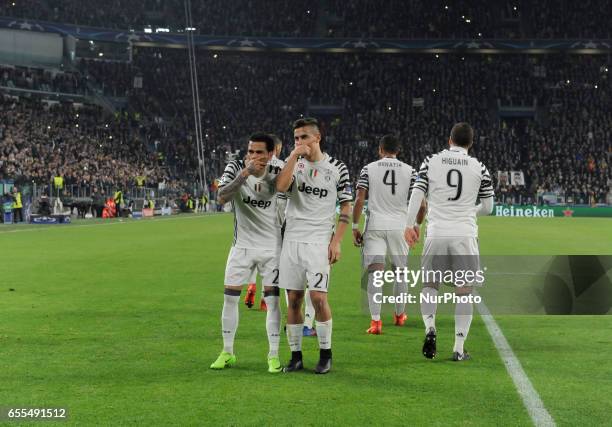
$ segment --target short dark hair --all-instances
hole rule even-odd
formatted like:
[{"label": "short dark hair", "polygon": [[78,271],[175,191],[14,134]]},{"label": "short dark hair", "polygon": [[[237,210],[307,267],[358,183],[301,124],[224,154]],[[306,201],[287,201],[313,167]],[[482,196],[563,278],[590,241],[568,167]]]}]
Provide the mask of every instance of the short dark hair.
[{"label": "short dark hair", "polygon": [[399,153],[400,149],[400,144],[399,140],[394,134],[388,134],[381,137],[379,145],[380,149],[386,153],[395,154]]},{"label": "short dark hair", "polygon": [[281,139],[275,134],[270,133],[269,136],[273,139],[275,146],[282,145],[283,143]]},{"label": "short dark hair", "polygon": [[254,142],[262,142],[266,143],[266,149],[269,153],[270,152],[274,151],[275,145],[274,139],[268,134],[263,132],[256,132],[252,134],[251,134],[249,138],[249,141]]},{"label": "short dark hair", "polygon": [[453,142],[458,146],[462,147],[467,148],[472,145],[474,136],[474,131],[472,127],[468,123],[464,122],[459,122],[454,125],[451,131],[450,137]]},{"label": "short dark hair", "polygon": [[313,126],[317,127],[317,130],[319,130],[319,123],[317,119],[315,118],[310,117],[306,118],[302,118],[295,121],[294,120],[293,126],[293,130],[306,126]]}]

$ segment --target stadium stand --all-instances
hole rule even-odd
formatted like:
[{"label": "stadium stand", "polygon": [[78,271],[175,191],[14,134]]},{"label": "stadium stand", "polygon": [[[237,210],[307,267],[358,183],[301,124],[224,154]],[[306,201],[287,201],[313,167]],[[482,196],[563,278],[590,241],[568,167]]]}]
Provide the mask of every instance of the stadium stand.
[{"label": "stadium stand", "polygon": [[[354,180],[361,166],[376,157],[376,139],[385,133],[398,133],[404,142],[404,159],[416,167],[427,154],[445,147],[451,125],[460,119],[472,123],[478,135],[474,152],[494,173],[517,170],[525,173],[525,186],[512,186],[503,179],[497,180],[500,201],[541,201],[542,194],[552,192],[564,200],[579,203],[604,203],[610,199],[610,164],[612,120],[608,111],[612,102],[609,57],[585,55],[510,55],[416,54],[406,55],[303,53],[242,53],[199,51],[197,62],[209,183],[219,176],[228,157],[235,154],[251,131],[259,129],[278,133],[288,145],[292,140],[289,123],[299,116],[312,115],[323,119],[327,150],[347,163]],[[123,186],[146,174],[149,186],[170,182],[178,189],[196,181],[197,158],[194,154],[193,115],[186,50],[133,47],[130,62],[80,59],[71,69],[54,70],[0,65],[0,85],[3,89],[0,164],[0,177],[25,182],[46,182],[60,169],[72,186]],[[419,3],[390,0],[383,8],[372,9],[369,2],[358,0],[349,4],[331,0],[314,4],[297,0],[255,8],[257,16],[251,15],[252,2],[240,0],[228,4],[221,2],[193,3],[199,33],[230,34],[236,27],[241,35],[263,35],[428,38],[469,37],[540,37],[609,36],[609,30],[594,10],[610,7],[604,1],[562,2],[573,14],[542,13],[547,2],[474,1]],[[22,0],[0,6],[0,14],[114,28],[131,27],[152,22],[181,29],[183,2],[177,0],[133,2],[114,0],[111,7],[99,8],[89,1]],[[96,94],[119,100],[113,114],[88,104],[76,110],[65,98],[50,103],[14,94],[10,89],[80,95],[79,103],[92,103]],[[570,22],[560,17],[575,16]]]},{"label": "stadium stand", "polygon": [[[340,0],[313,2],[305,0],[293,0],[278,2],[254,2],[250,0],[238,0],[226,1],[216,0],[203,2],[192,1],[193,21],[198,33],[211,35],[309,37],[442,38],[609,38],[612,33],[608,21],[612,6],[608,0],[562,1],[547,0],[535,2],[521,0],[462,0],[458,1],[436,0],[425,2],[417,0],[387,0],[382,7],[373,1],[361,0],[347,2]],[[4,2],[0,7],[0,16],[6,16],[117,29],[164,28],[174,32],[185,30],[184,0],[149,0],[139,1],[113,0],[105,2],[105,7],[100,7],[99,2],[92,0],[18,0]]]},{"label": "stadium stand", "polygon": [[[588,201],[590,194],[603,203],[607,195],[609,136],[612,123],[606,111],[611,95],[607,58],[556,55],[532,56],[517,55],[509,56],[414,55],[400,56],[306,54],[302,55],[208,54],[200,56],[197,66],[203,82],[200,87],[207,145],[217,153],[234,152],[254,127],[280,133],[286,142],[291,141],[288,124],[301,114],[325,115],[331,111],[325,131],[329,151],[348,163],[354,178],[361,166],[375,157],[375,139],[388,132],[398,133],[405,140],[405,159],[416,166],[428,154],[443,147],[452,123],[465,119],[476,127],[478,142],[474,152],[494,171],[524,170],[527,186],[519,194],[515,188],[505,189],[503,195],[516,198],[520,195],[535,200],[539,191],[556,191],[575,200]],[[141,49],[134,57],[131,74],[143,77],[143,89],[130,89],[130,108],[150,117],[150,123],[163,123],[166,131],[162,149],[189,150],[181,142],[180,135],[188,135],[192,126],[192,108],[189,87],[183,83],[189,79],[184,50]],[[182,159],[181,168],[196,168],[191,157],[168,152],[169,158]],[[504,117],[502,111],[526,107],[527,118]],[[537,146],[550,143],[558,140],[559,149],[546,156]],[[211,176],[219,176],[225,157],[211,164]],[[562,177],[555,176],[561,156],[568,161]],[[569,184],[571,173],[580,174],[581,189]],[[589,156],[597,159],[595,168],[588,169]],[[529,160],[535,156],[542,161],[538,168]]]}]

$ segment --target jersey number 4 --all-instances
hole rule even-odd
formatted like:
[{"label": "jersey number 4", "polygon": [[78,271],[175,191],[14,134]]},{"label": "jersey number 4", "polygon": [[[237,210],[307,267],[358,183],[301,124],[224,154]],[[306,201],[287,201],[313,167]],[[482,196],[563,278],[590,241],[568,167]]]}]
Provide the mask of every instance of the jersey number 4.
[{"label": "jersey number 4", "polygon": [[[395,188],[397,184],[396,182],[395,175],[395,170],[390,169],[392,170],[386,170],[385,174],[383,178],[383,184],[391,186],[391,192],[394,196],[395,194]],[[390,182],[389,179],[389,175],[390,177]]]},{"label": "jersey number 4", "polygon": [[[454,197],[449,197],[448,200],[450,201],[454,201],[459,199],[461,195],[462,191],[462,175],[460,171],[456,169],[449,169],[447,176],[447,184],[452,188],[456,188],[456,193]],[[456,174],[456,178],[452,177]]]}]

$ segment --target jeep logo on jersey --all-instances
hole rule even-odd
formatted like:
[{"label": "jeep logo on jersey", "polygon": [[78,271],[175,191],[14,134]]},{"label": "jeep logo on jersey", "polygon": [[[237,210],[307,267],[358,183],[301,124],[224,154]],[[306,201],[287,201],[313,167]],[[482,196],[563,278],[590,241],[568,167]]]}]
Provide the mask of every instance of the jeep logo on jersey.
[{"label": "jeep logo on jersey", "polygon": [[328,190],[323,188],[313,187],[306,185],[304,181],[300,186],[297,187],[298,191],[303,192],[307,194],[312,194],[321,198],[327,197],[328,193]]},{"label": "jeep logo on jersey", "polygon": [[243,202],[248,205],[250,205],[254,207],[259,207],[264,209],[268,208],[271,204],[271,201],[259,200],[251,199],[248,195],[247,198],[243,198]]}]

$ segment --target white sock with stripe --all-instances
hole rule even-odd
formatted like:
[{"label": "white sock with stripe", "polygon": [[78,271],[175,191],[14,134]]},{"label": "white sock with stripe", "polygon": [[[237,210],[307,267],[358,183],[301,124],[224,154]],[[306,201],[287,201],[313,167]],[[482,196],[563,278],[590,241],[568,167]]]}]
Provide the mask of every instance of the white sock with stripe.
[{"label": "white sock with stripe", "polygon": [[[374,302],[374,295],[378,293],[382,294],[382,287],[378,287],[374,286],[374,272],[369,270],[368,275],[368,282],[367,289],[368,303],[371,316],[372,320],[376,321],[380,320],[381,308],[381,303]],[[380,302],[381,295],[377,296],[377,298]]]},{"label": "white sock with stripe", "polygon": [[457,303],[455,309],[455,337],[454,352],[458,352],[462,354],[464,351],[464,343],[468,335],[473,315],[473,304],[470,302],[466,303]]},{"label": "white sock with stripe", "polygon": [[225,352],[232,354],[234,353],[234,348],[233,350],[235,336],[239,321],[239,312],[238,308],[240,296],[240,291],[238,290],[225,289],[224,294],[224,302],[222,312],[222,333]]},{"label": "white sock with stripe", "polygon": [[[420,297],[421,297],[421,302],[420,304],[422,317],[425,325],[426,334],[432,327],[435,331],[435,319],[437,308],[437,303],[435,299],[438,294],[438,290],[432,287],[427,287],[427,286],[422,289]],[[424,300],[429,297],[429,302]]]},{"label": "white sock with stripe", "polygon": [[278,287],[274,291],[265,291],[264,298],[267,306],[266,321],[266,328],[269,344],[269,357],[277,357],[279,350],[281,316]]}]

